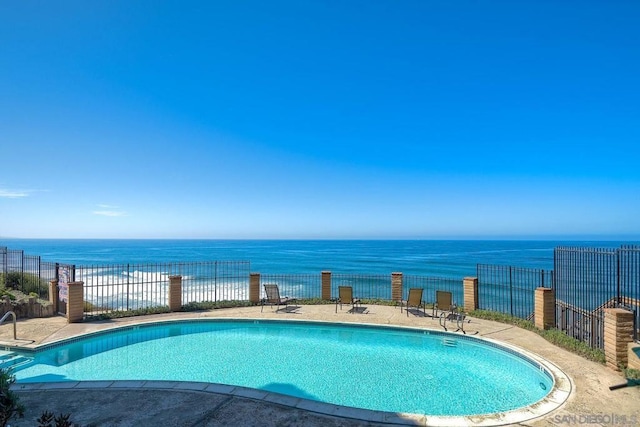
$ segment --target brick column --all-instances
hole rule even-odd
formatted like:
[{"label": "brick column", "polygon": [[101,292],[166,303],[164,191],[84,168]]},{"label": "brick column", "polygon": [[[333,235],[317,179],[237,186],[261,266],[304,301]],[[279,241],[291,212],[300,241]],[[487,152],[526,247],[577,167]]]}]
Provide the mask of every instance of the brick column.
[{"label": "brick column", "polygon": [[173,275],[169,277],[169,284],[168,303],[170,311],[173,312],[181,311],[182,305],[182,275]]},{"label": "brick column", "polygon": [[391,297],[392,301],[398,302],[402,301],[403,297],[403,273],[399,272],[393,272],[391,275]]},{"label": "brick column", "polygon": [[555,298],[553,289],[549,288],[538,287],[535,291],[534,302],[534,310],[535,326],[540,329],[546,330],[555,327],[556,322],[555,319]]},{"label": "brick column", "polygon": [[463,280],[463,306],[465,312],[469,312],[478,309],[479,305],[478,292],[478,279],[475,277],[465,277]]},{"label": "brick column", "polygon": [[618,308],[608,308],[604,310],[604,347],[607,366],[615,370],[619,370],[619,364],[626,366],[628,362],[628,344],[632,342],[633,324],[633,312]]},{"label": "brick column", "polygon": [[49,286],[49,300],[52,305],[53,314],[58,313],[58,280],[55,280],[55,279],[50,281]]},{"label": "brick column", "polygon": [[81,322],[84,316],[84,311],[83,288],[84,283],[80,281],[81,282],[72,282],[68,283],[68,288],[67,315],[67,319],[68,323],[72,323]]},{"label": "brick column", "polygon": [[260,273],[250,273],[249,288],[249,301],[256,304],[260,302]]},{"label": "brick column", "polygon": [[332,284],[331,271],[321,271],[321,296],[322,300],[331,300],[331,286]]}]

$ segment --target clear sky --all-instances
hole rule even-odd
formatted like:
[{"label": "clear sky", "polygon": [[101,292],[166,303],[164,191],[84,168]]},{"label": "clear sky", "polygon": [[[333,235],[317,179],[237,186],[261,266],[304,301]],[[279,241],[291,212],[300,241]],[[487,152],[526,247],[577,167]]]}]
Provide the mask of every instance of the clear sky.
[{"label": "clear sky", "polygon": [[571,237],[640,238],[640,1],[540,1],[371,0],[59,1],[3,0],[0,4],[0,237],[43,238],[524,238]]}]

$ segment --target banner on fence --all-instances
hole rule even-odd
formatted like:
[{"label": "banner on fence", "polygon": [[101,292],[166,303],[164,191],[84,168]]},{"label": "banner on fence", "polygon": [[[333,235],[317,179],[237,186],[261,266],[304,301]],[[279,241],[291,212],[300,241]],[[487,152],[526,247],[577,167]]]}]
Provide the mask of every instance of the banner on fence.
[{"label": "banner on fence", "polygon": [[68,286],[70,279],[70,272],[68,267],[59,267],[58,272],[58,279],[59,297],[60,301],[68,302]]}]

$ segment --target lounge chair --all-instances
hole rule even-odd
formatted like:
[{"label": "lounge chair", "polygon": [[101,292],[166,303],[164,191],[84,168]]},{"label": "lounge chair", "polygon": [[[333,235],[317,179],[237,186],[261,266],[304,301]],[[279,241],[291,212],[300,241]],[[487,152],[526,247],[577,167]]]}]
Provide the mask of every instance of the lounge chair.
[{"label": "lounge chair", "polygon": [[407,300],[401,300],[401,312],[404,305],[408,317],[410,307],[416,307],[419,316],[420,312],[420,307],[422,307],[424,316],[426,316],[426,308],[425,304],[422,299],[423,292],[423,288],[410,288],[409,291]]},{"label": "lounge chair", "polygon": [[360,304],[360,298],[353,298],[353,291],[351,286],[339,286],[339,296],[336,300],[336,314],[339,304],[342,311],[342,304],[351,304],[352,306],[351,310],[352,314],[357,308]]},{"label": "lounge chair", "polygon": [[[277,284],[265,284],[264,287],[266,297],[261,300],[261,312],[263,311],[264,305],[272,305],[272,309],[275,304],[276,306],[285,305],[285,312],[289,303],[296,300],[295,298],[285,297],[280,296],[279,288]],[[276,311],[280,311],[279,307]]]}]

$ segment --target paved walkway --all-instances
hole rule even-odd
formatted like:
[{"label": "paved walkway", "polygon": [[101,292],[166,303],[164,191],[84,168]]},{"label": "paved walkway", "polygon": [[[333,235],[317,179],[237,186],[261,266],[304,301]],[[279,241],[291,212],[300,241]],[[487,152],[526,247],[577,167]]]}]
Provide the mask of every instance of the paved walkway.
[{"label": "paved walkway", "polygon": [[[149,382],[107,382],[47,384],[16,388],[28,410],[25,418],[11,423],[12,427],[37,425],[34,420],[45,410],[61,413],[71,413],[73,421],[83,426],[259,426],[374,426],[399,423],[443,425],[435,418],[407,419],[395,417],[382,417],[377,413],[306,401],[242,388],[199,383]],[[589,361],[550,344],[535,333],[512,326],[473,318],[466,328],[468,332],[527,350],[560,368],[570,379],[564,387],[571,391],[567,400],[557,409],[531,420],[518,422],[519,425],[542,426],[572,425],[577,426],[640,425],[640,387],[628,387],[612,391],[608,387],[625,381],[621,375],[599,364]],[[13,326],[9,324],[0,325],[0,345],[32,347],[85,333],[129,324],[174,319],[212,317],[237,318],[268,318],[397,325],[441,330],[437,320],[400,313],[399,308],[384,306],[368,306],[365,314],[335,313],[333,305],[302,306],[293,312],[277,313],[266,307],[262,314],[259,307],[253,307],[145,316],[99,322],[67,324],[65,318],[32,319],[19,321],[17,327],[18,341],[13,341]],[[469,419],[454,420],[457,424],[510,425],[509,419]]]}]

